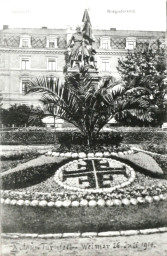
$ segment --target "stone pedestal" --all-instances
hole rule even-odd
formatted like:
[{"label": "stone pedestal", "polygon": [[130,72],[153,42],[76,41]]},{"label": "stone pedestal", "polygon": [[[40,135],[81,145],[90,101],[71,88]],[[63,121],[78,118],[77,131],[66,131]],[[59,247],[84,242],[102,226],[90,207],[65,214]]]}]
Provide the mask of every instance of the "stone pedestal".
[{"label": "stone pedestal", "polygon": [[96,87],[97,86],[100,79],[99,73],[98,70],[94,69],[89,69],[88,72],[92,78],[93,82],[92,80],[92,85]]},{"label": "stone pedestal", "polygon": [[[88,74],[91,76],[92,80],[92,86],[95,86],[95,88],[98,83],[100,79],[99,73],[98,70],[97,70],[93,68],[89,68],[88,70]],[[71,68],[68,68],[68,74],[75,74],[80,73],[79,67],[75,67]]]}]

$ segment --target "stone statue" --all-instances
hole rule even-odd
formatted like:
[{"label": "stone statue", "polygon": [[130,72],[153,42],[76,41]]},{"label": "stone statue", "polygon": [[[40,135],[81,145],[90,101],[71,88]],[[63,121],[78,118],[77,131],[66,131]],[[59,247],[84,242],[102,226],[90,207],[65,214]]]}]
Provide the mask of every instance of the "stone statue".
[{"label": "stone statue", "polygon": [[77,66],[80,68],[81,68],[81,66],[91,65],[92,67],[96,68],[95,65],[95,58],[94,56],[96,52],[92,47],[92,39],[86,36],[85,35],[82,31],[81,33],[81,28],[78,26],[76,29],[76,31],[72,36],[69,42],[68,47],[68,51],[69,61],[71,68],[73,68]]}]

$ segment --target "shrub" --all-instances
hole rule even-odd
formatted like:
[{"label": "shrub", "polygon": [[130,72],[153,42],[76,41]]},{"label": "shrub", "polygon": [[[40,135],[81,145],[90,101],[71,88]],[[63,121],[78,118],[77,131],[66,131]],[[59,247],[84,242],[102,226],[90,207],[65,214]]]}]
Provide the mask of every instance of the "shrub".
[{"label": "shrub", "polygon": [[163,141],[167,141],[167,133],[165,131],[149,130],[151,131],[143,129],[138,130],[134,130],[126,131],[126,129],[123,133],[123,143],[135,144],[144,143],[159,144],[163,143],[161,142]]},{"label": "shrub", "polygon": [[[80,132],[58,132],[56,138],[57,136],[57,142],[60,144],[71,147],[71,145],[80,145],[84,144],[86,147],[87,143],[85,135],[84,137]],[[111,132],[102,132],[100,133],[98,138],[94,139],[94,143],[92,144],[101,145],[99,144],[112,145],[119,145],[122,140],[123,136],[121,133],[117,132],[113,132],[109,131]]]},{"label": "shrub", "polygon": [[[0,138],[1,144],[6,145],[22,145],[45,144],[51,144],[58,143],[66,146],[70,148],[71,144],[76,145],[85,145],[85,138],[77,131],[71,129],[66,131],[52,131],[44,128],[37,130],[33,128],[28,129],[27,127],[22,130],[14,131],[4,131],[0,133]],[[140,128],[130,128],[125,127],[119,128],[105,132],[104,131],[100,132],[99,137],[96,141],[96,145],[118,145],[122,142],[126,144],[136,144],[143,143],[160,144],[164,141],[167,141],[167,132],[158,129]],[[95,143],[92,144],[95,145]]]},{"label": "shrub", "polygon": [[20,105],[15,105],[17,104],[13,105],[8,109],[2,109],[1,113],[2,117],[2,123],[6,126],[10,126],[15,125],[16,127],[21,126],[30,125],[43,126],[42,119],[44,114],[43,110],[38,107],[34,108],[36,107],[31,106],[31,107],[24,104]]},{"label": "shrub", "polygon": [[43,131],[5,131],[0,133],[1,138],[0,139],[2,145],[25,145],[42,144],[53,144],[55,141],[55,134],[51,132]]},{"label": "shrub", "polygon": [[156,145],[158,144],[149,143],[148,144],[144,144],[143,146],[143,150],[149,151],[160,154],[167,154],[167,145],[162,143],[163,144]]}]

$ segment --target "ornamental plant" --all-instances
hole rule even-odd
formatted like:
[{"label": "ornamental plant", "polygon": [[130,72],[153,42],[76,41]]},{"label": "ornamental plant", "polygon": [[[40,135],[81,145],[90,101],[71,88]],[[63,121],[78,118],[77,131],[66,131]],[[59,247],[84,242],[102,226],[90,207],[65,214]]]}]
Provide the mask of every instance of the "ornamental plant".
[{"label": "ornamental plant", "polygon": [[[143,124],[147,125],[150,124],[154,125],[162,123],[165,117],[165,108],[164,103],[165,89],[165,85],[163,81],[165,77],[165,71],[166,67],[165,60],[165,50],[161,45],[160,41],[157,41],[154,49],[150,47],[146,43],[145,47],[138,47],[133,51],[128,51],[127,55],[122,59],[118,59],[118,70],[120,74],[122,79],[125,83],[125,87],[128,89],[134,90],[134,94],[133,96],[135,100],[140,98],[147,99],[150,107],[147,111],[151,111],[151,119],[146,121],[144,120],[137,120],[133,113],[129,113],[126,118],[120,114],[117,118],[120,121],[122,121],[127,124],[133,124],[138,125]],[[138,87],[143,88],[146,90],[141,90],[140,93],[135,90]]]},{"label": "ornamental plant", "polygon": [[63,119],[71,123],[77,128],[78,128],[85,138],[87,145],[91,147],[99,135],[100,130],[106,125],[111,118],[116,117],[120,113],[125,117],[129,112],[134,114],[139,119],[150,120],[151,117],[148,111],[149,103],[147,98],[135,98],[133,93],[140,93],[145,88],[135,88],[132,94],[132,90],[126,87],[124,82],[114,80],[113,77],[102,78],[95,84],[92,78],[85,67],[81,72],[77,72],[73,74],[69,74],[65,76],[65,82],[62,83],[57,79],[42,77],[38,77],[31,80],[30,83],[29,89],[26,93],[38,93],[42,95],[40,100],[44,105],[47,111],[52,115]]}]

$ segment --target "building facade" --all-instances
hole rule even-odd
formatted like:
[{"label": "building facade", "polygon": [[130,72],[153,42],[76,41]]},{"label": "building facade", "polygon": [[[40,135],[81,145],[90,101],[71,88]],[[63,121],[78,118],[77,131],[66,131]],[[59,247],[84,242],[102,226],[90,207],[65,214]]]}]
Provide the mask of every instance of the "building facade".
[{"label": "building facade", "polygon": [[[47,27],[43,27],[40,29],[35,29],[21,28],[15,29],[4,26],[0,33],[0,89],[3,95],[3,107],[7,108],[11,105],[16,104],[39,105],[38,96],[34,94],[29,95],[25,95],[29,79],[41,76],[58,78],[63,79],[64,75],[63,70],[65,63],[65,50],[66,52],[68,42],[74,32],[73,28],[63,29],[48,29]],[[94,35],[96,40],[94,46],[97,52],[97,64],[99,75],[111,75],[117,78],[119,77],[117,70],[118,58],[124,57],[128,50],[133,50],[137,47],[141,46],[142,48],[145,44],[149,44],[152,48],[157,47],[157,39],[164,43],[165,41],[165,32],[155,31],[130,31],[111,29],[109,30],[93,30]]]}]

